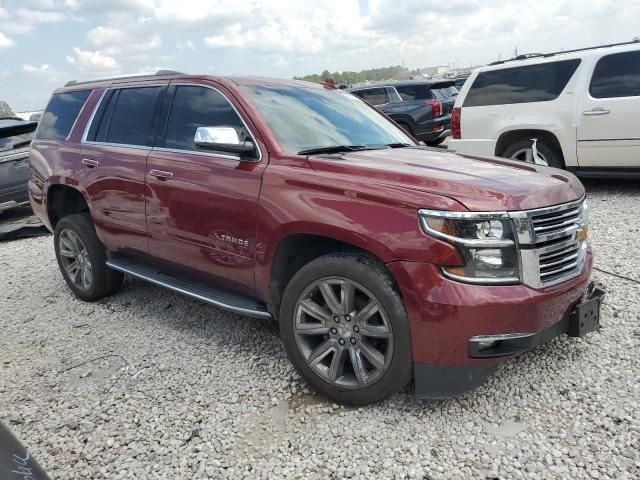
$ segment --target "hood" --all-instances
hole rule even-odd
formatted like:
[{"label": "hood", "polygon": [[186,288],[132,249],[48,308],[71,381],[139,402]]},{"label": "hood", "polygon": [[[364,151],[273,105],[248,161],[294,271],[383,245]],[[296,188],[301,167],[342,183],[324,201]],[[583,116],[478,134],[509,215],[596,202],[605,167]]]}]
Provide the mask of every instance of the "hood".
[{"label": "hood", "polygon": [[534,209],[563,203],[578,199],[584,195],[584,188],[574,175],[562,170],[494,157],[485,158],[462,155],[425,147],[350,152],[338,155],[316,156],[309,157],[310,166],[317,171],[360,177],[373,184],[387,185],[443,195],[456,200],[472,211],[502,211]]}]

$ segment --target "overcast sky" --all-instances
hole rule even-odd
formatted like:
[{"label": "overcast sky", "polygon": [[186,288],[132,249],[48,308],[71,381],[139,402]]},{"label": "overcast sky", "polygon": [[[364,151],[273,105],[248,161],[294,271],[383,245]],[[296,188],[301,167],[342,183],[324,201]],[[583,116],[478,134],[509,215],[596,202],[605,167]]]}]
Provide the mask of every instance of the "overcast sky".
[{"label": "overcast sky", "polygon": [[81,79],[170,68],[193,73],[250,74],[284,77],[331,70],[358,70],[404,63],[410,68],[449,64],[469,66],[511,56],[516,45],[519,53],[549,51],[631,40],[640,34],[640,0],[538,0],[534,1],[476,0],[44,0],[0,0],[0,100],[8,101],[15,111],[32,110],[44,107],[51,91],[70,79]]}]

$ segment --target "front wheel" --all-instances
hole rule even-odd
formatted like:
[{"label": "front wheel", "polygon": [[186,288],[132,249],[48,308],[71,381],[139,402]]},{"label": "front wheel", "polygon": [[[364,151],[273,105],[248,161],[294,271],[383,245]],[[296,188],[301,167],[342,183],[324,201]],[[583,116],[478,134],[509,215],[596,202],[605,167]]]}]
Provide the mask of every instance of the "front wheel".
[{"label": "front wheel", "polygon": [[410,335],[406,313],[401,299],[390,276],[384,267],[371,258],[361,254],[342,253],[322,256],[306,265],[295,275],[285,290],[280,315],[280,327],[284,344],[291,361],[304,378],[314,389],[335,401],[350,404],[364,404],[378,401],[406,385],[410,379],[412,370]]},{"label": "front wheel", "polygon": [[107,267],[105,249],[96,234],[91,221],[89,217],[81,214],[75,214],[62,218],[56,225],[54,235],[54,244],[56,256],[60,269],[67,284],[77,297],[86,301],[93,301],[115,293],[123,283],[123,274]]}]

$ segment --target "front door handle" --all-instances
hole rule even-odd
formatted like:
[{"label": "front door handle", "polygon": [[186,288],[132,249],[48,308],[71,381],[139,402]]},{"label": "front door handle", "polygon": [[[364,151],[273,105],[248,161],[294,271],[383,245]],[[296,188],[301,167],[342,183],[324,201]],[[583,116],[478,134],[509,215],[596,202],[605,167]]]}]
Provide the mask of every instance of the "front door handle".
[{"label": "front door handle", "polygon": [[593,116],[606,115],[610,113],[610,110],[602,108],[603,107],[600,107],[585,111],[584,110],[583,115],[588,116]]},{"label": "front door handle", "polygon": [[150,175],[159,179],[160,180],[167,180],[172,178],[174,173],[170,172],[152,169],[149,173]]},{"label": "front door handle", "polygon": [[89,168],[94,168],[98,166],[99,165],[99,161],[85,158],[81,160],[81,163],[88,167]]}]

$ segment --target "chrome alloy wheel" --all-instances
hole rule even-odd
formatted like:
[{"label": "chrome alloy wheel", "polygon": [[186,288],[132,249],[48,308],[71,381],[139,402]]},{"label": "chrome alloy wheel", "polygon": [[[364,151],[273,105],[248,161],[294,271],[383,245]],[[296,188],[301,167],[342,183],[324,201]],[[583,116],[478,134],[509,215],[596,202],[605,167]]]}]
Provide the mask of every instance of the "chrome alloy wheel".
[{"label": "chrome alloy wheel", "polygon": [[93,279],[92,264],[87,250],[80,238],[76,233],[69,229],[64,229],[59,236],[59,251],[61,262],[65,272],[73,284],[78,288],[83,290],[87,290],[91,287]]},{"label": "chrome alloy wheel", "polygon": [[326,381],[342,388],[355,389],[370,385],[380,378],[388,368],[393,354],[393,338],[391,324],[381,304],[373,294],[360,284],[350,279],[339,277],[326,277],[313,282],[301,294],[296,305],[294,317],[294,333],[296,345],[307,364],[313,371]]}]

